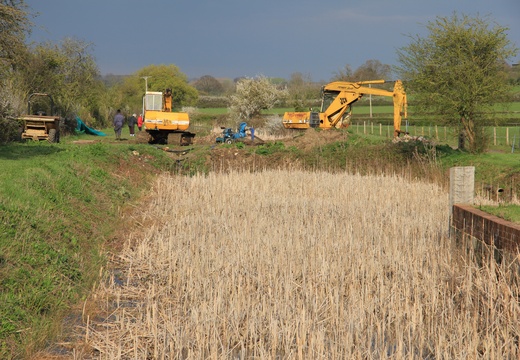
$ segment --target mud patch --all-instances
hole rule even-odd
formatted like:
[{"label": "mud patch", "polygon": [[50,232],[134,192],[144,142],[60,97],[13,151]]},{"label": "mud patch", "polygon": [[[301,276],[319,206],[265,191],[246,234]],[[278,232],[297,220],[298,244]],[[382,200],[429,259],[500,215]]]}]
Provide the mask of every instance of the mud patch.
[{"label": "mud patch", "polygon": [[307,130],[294,130],[291,137],[286,140],[283,140],[283,143],[287,146],[294,146],[299,149],[305,150],[309,150],[315,147],[321,146],[332,142],[343,141],[347,141],[348,137],[348,133],[344,130],[338,130],[334,129],[328,130],[321,130],[309,129]]}]

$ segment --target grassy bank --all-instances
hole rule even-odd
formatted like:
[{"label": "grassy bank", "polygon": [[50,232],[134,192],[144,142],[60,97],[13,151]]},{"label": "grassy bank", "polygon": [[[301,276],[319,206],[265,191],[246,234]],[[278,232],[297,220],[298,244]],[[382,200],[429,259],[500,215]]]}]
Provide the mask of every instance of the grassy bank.
[{"label": "grassy bank", "polygon": [[117,228],[126,225],[119,222],[120,212],[124,205],[136,200],[154,171],[165,165],[168,160],[157,154],[146,156],[149,147],[134,145],[91,144],[87,145],[38,143],[30,142],[23,144],[0,146],[0,243],[0,359],[23,358],[42,345],[58,331],[59,322],[55,321],[81,300],[89,291],[104,261],[102,247],[110,240]]}]

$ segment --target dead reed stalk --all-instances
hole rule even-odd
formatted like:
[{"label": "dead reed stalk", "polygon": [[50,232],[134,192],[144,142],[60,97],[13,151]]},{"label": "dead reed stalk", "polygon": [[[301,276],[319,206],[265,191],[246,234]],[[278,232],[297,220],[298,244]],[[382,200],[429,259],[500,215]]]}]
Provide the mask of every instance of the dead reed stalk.
[{"label": "dead reed stalk", "polygon": [[507,267],[478,267],[474,262],[464,261],[448,237],[448,195],[436,185],[408,182],[397,176],[368,176],[295,171],[265,171],[256,173],[238,172],[191,177],[163,176],[158,179],[153,202],[143,212],[141,222],[147,228],[143,237],[130,237],[118,258],[117,268],[123,281],[108,281],[98,289],[96,297],[102,299],[108,316],[100,322],[90,317],[88,343],[101,359],[234,359],[257,358],[268,359],[471,358],[517,358],[520,330],[517,281]]}]

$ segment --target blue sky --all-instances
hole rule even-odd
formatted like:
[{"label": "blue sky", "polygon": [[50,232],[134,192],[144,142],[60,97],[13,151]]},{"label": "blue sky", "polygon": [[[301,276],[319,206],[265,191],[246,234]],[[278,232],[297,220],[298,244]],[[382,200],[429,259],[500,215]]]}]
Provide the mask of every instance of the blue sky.
[{"label": "blue sky", "polygon": [[[206,75],[229,78],[262,76],[289,78],[292,73],[300,72],[315,81],[328,80],[348,63],[354,70],[371,58],[392,65],[397,64],[396,50],[410,43],[409,35],[426,35],[425,25],[439,16],[449,16],[454,13],[486,17],[502,26],[509,27],[508,38],[520,49],[520,0],[514,0],[315,0],[202,0],[196,1],[182,0],[26,0],[32,13],[39,13],[33,20],[35,25],[30,40],[38,42],[47,41],[58,43],[66,37],[72,37],[92,44],[92,51],[102,74],[129,75],[145,66],[153,64],[175,64],[191,79]],[[520,62],[520,54],[512,61]]]}]

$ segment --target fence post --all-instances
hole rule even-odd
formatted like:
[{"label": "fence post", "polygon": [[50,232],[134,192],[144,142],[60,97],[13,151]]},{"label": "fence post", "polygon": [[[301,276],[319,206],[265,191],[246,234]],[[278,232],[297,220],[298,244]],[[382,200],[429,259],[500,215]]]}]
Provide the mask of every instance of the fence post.
[{"label": "fence post", "polygon": [[506,131],[506,145],[509,145],[509,129],[507,126]]},{"label": "fence post", "polygon": [[495,147],[497,144],[497,140],[496,131],[496,127],[493,128],[494,145]]}]

